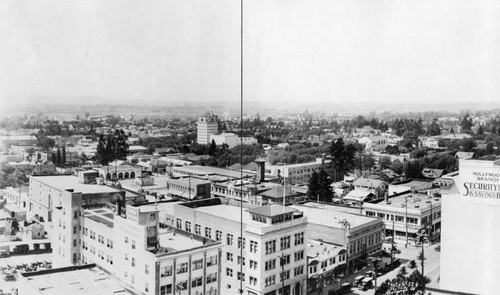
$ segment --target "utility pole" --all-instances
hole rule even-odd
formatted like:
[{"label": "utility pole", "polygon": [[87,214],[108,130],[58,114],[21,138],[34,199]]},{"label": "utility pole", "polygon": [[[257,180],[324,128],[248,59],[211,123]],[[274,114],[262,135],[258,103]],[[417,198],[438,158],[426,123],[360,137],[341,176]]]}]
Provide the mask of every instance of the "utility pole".
[{"label": "utility pole", "polygon": [[405,218],[406,234],[406,241],[405,246],[407,249],[408,245],[408,196],[406,196],[405,199]]},{"label": "utility pole", "polygon": [[394,257],[393,258],[394,254],[394,247],[395,231],[394,225],[395,219],[394,221],[395,217],[394,215],[391,215],[392,221],[392,241],[391,245],[392,243],[391,250],[391,264],[393,263]]}]

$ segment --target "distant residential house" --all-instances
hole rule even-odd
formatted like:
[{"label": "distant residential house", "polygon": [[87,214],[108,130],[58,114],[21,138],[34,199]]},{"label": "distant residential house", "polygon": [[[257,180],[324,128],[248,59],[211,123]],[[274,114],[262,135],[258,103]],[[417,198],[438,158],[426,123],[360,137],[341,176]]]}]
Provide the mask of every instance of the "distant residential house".
[{"label": "distant residential house", "polygon": [[263,204],[270,203],[276,203],[282,205],[283,203],[283,199],[285,199],[285,205],[294,204],[298,202],[306,200],[306,195],[300,193],[295,190],[293,190],[291,186],[286,186],[286,188],[279,186],[265,191],[259,194],[262,198]]},{"label": "distant residential house", "polygon": [[382,136],[372,136],[370,137],[365,137],[361,138],[358,142],[365,145],[365,148],[366,152],[381,151],[385,150],[388,144],[388,139]]},{"label": "distant residential house", "polygon": [[143,153],[147,152],[148,149],[146,147],[137,145],[131,145],[128,150],[129,152],[129,154],[139,153],[140,152],[145,152]]},{"label": "distant residential house", "polygon": [[176,153],[176,149],[172,147],[165,147],[161,148],[157,148],[155,149],[155,153],[159,154],[159,155],[163,156],[167,154],[171,154]]},{"label": "distant residential house", "polygon": [[352,190],[346,195],[342,198],[345,204],[358,205],[359,205],[374,198],[375,194],[374,193],[370,191],[358,190]]}]

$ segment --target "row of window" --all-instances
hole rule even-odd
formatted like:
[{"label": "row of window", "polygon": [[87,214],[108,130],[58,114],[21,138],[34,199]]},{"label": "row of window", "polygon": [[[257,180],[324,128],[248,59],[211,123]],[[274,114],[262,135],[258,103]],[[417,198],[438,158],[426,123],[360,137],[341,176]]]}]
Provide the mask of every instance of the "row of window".
[{"label": "row of window", "polygon": [[[258,246],[258,242],[251,240],[250,243],[250,252],[257,253]],[[226,236],[226,244],[231,246],[234,245],[234,235],[229,233]],[[207,238],[212,239],[212,228],[208,227],[204,227],[204,236]],[[245,249],[246,242],[245,238],[238,237],[237,247]],[[223,232],[219,230],[215,230],[215,241],[222,241]],[[185,221],[184,226],[184,230],[188,232],[192,232],[192,225],[190,221]],[[201,228],[201,224],[195,224],[194,233],[198,235],[202,235]],[[182,219],[178,218],[176,220],[176,227],[182,230]]]},{"label": "row of window", "polygon": [[[161,269],[160,273],[161,277],[165,277],[172,276],[173,267],[171,266],[166,266]],[[176,268],[176,273],[179,274],[188,272],[188,262],[183,262],[185,263],[179,263]],[[191,270],[193,271],[195,270],[202,269],[203,267],[203,259],[198,259],[193,261],[192,262],[192,266]],[[215,255],[206,258],[206,266],[209,267],[217,265],[217,255]]]},{"label": "row of window", "polygon": [[[272,240],[265,242],[265,254],[271,254],[276,252],[276,240]],[[291,236],[280,237],[280,250],[290,249],[290,242]],[[294,235],[294,244],[295,246],[299,245],[304,244],[304,233],[302,232]]]}]

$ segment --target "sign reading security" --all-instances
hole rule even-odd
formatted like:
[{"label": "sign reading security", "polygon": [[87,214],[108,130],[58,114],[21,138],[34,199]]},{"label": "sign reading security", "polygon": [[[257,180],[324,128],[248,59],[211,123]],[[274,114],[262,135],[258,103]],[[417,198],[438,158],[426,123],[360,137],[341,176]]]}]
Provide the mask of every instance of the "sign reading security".
[{"label": "sign reading security", "polygon": [[[500,173],[496,172],[480,171],[472,171],[471,175],[467,175],[467,180],[463,182],[463,195],[473,197],[492,198],[496,198],[500,199]],[[462,173],[462,171],[459,172]]]}]

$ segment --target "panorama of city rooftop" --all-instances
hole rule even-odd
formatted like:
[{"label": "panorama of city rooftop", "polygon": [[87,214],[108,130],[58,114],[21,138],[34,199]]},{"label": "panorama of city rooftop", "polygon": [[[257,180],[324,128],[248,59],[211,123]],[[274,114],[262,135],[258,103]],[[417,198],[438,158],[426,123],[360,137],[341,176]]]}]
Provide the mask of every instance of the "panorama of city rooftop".
[{"label": "panorama of city rooftop", "polygon": [[[440,222],[449,196],[494,196],[497,191],[484,191],[497,184],[473,184],[498,179],[496,170],[500,148],[500,122],[492,112],[460,113],[383,114],[367,117],[305,111],[275,116],[261,114],[246,118],[242,133],[238,119],[215,112],[202,113],[191,118],[150,118],[139,116],[82,114],[63,121],[50,120],[42,114],[4,120],[0,138],[1,160],[0,187],[0,286],[20,290],[26,286],[41,294],[86,293],[96,291],[89,281],[111,282],[103,291],[155,294],[233,294],[244,275],[244,287],[258,294],[276,294],[287,288],[298,294],[345,294],[348,290],[392,295],[402,285],[435,293],[441,288],[450,290],[450,276],[441,272],[441,264],[450,273],[445,252],[441,253],[441,242],[446,236],[446,225]],[[71,283],[55,286],[55,281],[63,277],[70,277]],[[283,270],[279,264],[271,259],[284,259]],[[426,255],[423,271],[419,255]],[[283,271],[286,278],[283,285],[279,277]],[[422,283],[420,270],[429,280]]]}]

